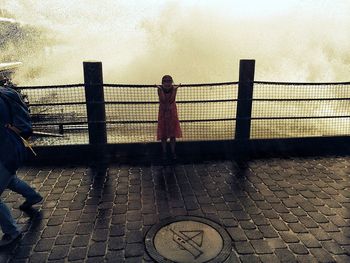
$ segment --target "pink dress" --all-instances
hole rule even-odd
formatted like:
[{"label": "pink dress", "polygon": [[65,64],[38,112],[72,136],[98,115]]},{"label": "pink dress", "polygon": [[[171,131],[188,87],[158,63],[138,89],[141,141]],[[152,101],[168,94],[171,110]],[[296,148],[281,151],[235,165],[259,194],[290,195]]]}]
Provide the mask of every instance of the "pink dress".
[{"label": "pink dress", "polygon": [[182,133],[178,117],[176,102],[176,91],[173,87],[170,92],[166,93],[161,89],[158,90],[159,100],[158,126],[157,129],[157,140],[165,139],[173,137],[178,138],[182,137]]}]

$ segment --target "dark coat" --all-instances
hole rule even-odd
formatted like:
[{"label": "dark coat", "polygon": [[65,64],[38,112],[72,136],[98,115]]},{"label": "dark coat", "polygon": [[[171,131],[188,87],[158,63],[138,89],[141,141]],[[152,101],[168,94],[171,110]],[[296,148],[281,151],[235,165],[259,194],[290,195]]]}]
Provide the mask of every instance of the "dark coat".
[{"label": "dark coat", "polygon": [[26,155],[26,150],[21,138],[13,131],[5,127],[6,124],[10,123],[11,118],[9,108],[5,101],[0,97],[0,161],[8,170],[10,172],[14,174],[20,166],[24,160]]}]

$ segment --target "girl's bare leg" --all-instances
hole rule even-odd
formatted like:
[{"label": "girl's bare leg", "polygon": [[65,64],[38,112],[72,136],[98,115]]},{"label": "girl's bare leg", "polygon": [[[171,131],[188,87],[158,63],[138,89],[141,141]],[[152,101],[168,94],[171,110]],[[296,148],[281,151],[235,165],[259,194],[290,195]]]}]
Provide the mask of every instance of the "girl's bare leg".
[{"label": "girl's bare leg", "polygon": [[176,158],[175,147],[176,142],[176,138],[175,137],[171,137],[170,140],[171,151],[172,153],[173,158]]},{"label": "girl's bare leg", "polygon": [[167,153],[167,140],[165,139],[161,139],[162,149],[162,154],[163,158],[165,158]]}]

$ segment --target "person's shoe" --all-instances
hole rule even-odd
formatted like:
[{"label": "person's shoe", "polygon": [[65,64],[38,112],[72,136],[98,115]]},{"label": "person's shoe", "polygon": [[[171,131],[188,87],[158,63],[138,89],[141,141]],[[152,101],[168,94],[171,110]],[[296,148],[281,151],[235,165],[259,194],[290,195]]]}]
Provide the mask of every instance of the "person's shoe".
[{"label": "person's shoe", "polygon": [[14,235],[4,234],[1,240],[0,241],[0,248],[2,248],[12,244],[17,241],[21,239],[22,235],[22,234],[23,233],[19,232]]},{"label": "person's shoe", "polygon": [[43,199],[43,198],[40,194],[38,197],[34,199],[29,201],[27,200],[21,205],[19,207],[20,210],[26,210],[30,209],[33,205],[40,203]]},{"label": "person's shoe", "polygon": [[172,160],[176,161],[177,159],[177,155],[176,154],[172,154]]}]

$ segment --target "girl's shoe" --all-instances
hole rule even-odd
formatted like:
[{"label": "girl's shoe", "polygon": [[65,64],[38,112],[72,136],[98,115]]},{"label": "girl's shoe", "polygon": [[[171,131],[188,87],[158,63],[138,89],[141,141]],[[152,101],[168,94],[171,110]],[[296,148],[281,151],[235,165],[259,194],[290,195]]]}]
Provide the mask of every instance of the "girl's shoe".
[{"label": "girl's shoe", "polygon": [[172,154],[172,160],[175,160],[173,161],[177,160],[177,155],[176,154]]},{"label": "girl's shoe", "polygon": [[162,153],[162,161],[166,161],[167,159],[167,154],[166,153]]}]

